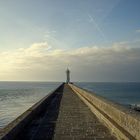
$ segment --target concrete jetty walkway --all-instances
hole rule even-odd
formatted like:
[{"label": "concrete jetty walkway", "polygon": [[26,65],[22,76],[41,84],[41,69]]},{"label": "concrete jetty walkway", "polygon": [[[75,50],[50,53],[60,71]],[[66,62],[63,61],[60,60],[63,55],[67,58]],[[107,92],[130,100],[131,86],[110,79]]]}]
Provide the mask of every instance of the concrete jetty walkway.
[{"label": "concrete jetty walkway", "polygon": [[90,110],[73,91],[67,84],[64,84],[59,90],[54,93],[55,95],[46,108],[44,112],[41,114],[28,125],[26,126],[22,132],[18,135],[16,140],[52,140],[50,139],[59,140],[115,140],[117,139],[113,136],[112,136],[108,129],[101,123],[99,121],[96,117]]}]

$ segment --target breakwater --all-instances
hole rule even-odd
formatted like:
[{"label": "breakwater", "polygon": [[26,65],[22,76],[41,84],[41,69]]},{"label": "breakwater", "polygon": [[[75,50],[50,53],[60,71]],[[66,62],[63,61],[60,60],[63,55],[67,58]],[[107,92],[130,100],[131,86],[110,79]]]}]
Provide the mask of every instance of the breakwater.
[{"label": "breakwater", "polygon": [[113,140],[117,139],[124,140],[140,140],[140,115],[136,113],[131,110],[124,108],[105,99],[92,93],[92,94],[88,91],[78,87],[72,84],[65,84],[63,83],[56,89],[37,103],[16,119],[0,131],[0,140],[28,140],[32,139],[32,140],[67,139],[94,139]]}]

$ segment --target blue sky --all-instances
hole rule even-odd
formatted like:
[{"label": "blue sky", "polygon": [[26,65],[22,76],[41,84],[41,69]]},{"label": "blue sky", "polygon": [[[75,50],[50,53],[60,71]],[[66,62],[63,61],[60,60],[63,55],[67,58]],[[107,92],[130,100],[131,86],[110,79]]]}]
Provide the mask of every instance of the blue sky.
[{"label": "blue sky", "polygon": [[[26,0],[2,0],[0,3],[0,14],[1,18],[0,29],[0,34],[1,38],[0,43],[1,48],[12,48],[25,47],[35,42],[43,41],[45,40],[50,41],[54,47],[80,47],[95,44],[108,44],[114,42],[128,41],[138,38],[139,36],[135,31],[140,28],[140,10],[139,8],[140,4],[139,0],[103,0],[70,0]],[[54,43],[54,38],[55,40],[56,43]]]},{"label": "blue sky", "polygon": [[[37,45],[40,47],[45,44],[55,52],[59,50],[59,53],[64,50],[68,50],[70,51],[75,50],[86,47],[91,50],[94,45],[98,48],[107,47],[117,46],[121,46],[133,48],[139,48],[140,42],[140,1],[138,0],[1,0],[0,3],[0,50],[3,55],[6,51],[12,51],[7,53],[13,57],[13,52],[17,53],[19,50],[17,49],[28,49],[30,46],[33,51],[32,46],[35,46],[35,51],[37,51]],[[65,67],[73,64],[72,60],[67,60],[68,62],[63,66]],[[102,81],[102,79],[97,76],[96,81]],[[17,65],[10,62],[9,66]],[[113,80],[113,77],[107,80],[109,81]],[[76,71],[79,69],[72,68]],[[7,60],[6,56],[2,56]],[[52,67],[50,63],[48,67]],[[1,79],[5,79],[3,75]],[[57,79],[61,79],[58,75]],[[135,82],[135,78],[131,80]],[[32,81],[32,78],[28,79]],[[127,81],[131,81],[129,78]],[[14,78],[11,77],[9,80]]]}]

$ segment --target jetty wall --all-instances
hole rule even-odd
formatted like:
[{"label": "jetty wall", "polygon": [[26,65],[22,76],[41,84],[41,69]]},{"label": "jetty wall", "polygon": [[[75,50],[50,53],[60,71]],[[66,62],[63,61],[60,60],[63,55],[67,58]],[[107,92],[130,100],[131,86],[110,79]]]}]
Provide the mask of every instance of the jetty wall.
[{"label": "jetty wall", "polygon": [[13,121],[10,123],[5,127],[0,130],[0,140],[15,140],[16,136],[23,130],[25,126],[29,124],[29,122],[30,122],[45,109],[46,109],[46,108],[50,102],[55,96],[55,92],[57,92],[64,84],[64,83],[62,84],[57,88],[53,91],[43,98],[38,102],[30,108],[17,118]]},{"label": "jetty wall", "polygon": [[120,105],[107,100],[106,99],[99,96],[94,93],[90,92],[72,84],[69,84],[69,85],[76,94],[84,101],[86,105],[88,105],[91,110],[99,119],[101,121],[115,134],[118,139],[123,140],[140,140],[140,114],[121,106]]}]

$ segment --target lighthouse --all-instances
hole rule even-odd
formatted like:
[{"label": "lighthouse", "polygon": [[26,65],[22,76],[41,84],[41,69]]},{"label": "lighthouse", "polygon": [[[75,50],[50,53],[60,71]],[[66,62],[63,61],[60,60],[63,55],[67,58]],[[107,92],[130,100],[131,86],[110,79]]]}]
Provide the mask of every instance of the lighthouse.
[{"label": "lighthouse", "polygon": [[70,83],[70,71],[67,67],[66,74],[66,82],[67,84]]}]

